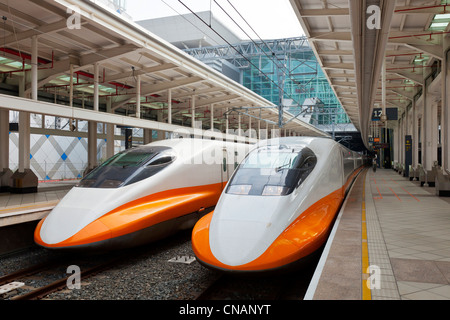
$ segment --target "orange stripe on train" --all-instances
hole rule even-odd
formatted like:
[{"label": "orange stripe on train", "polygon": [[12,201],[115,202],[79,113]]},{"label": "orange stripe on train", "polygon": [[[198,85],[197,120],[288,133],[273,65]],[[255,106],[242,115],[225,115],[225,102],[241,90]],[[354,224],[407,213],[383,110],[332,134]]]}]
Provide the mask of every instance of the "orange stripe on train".
[{"label": "orange stripe on train", "polygon": [[154,194],[132,201],[113,210],[88,225],[68,239],[56,244],[48,244],[42,241],[40,236],[40,232],[44,219],[40,221],[35,231],[35,241],[40,245],[54,248],[80,245],[92,243],[117,237],[131,233],[151,226],[156,224],[183,216],[187,214],[195,212],[202,208],[214,206],[217,202],[220,196],[222,189],[222,183],[210,185],[182,188],[165,191]]},{"label": "orange stripe on train", "polygon": [[193,251],[201,261],[215,266],[221,268],[239,271],[251,271],[266,270],[280,267],[305,257],[312,253],[321,247],[325,242],[331,229],[333,221],[340,206],[343,201],[345,186],[320,200],[306,210],[285,230],[280,235],[262,255],[253,261],[243,265],[237,266],[231,266],[224,264],[215,258],[211,250],[209,243],[209,228],[213,213],[208,214],[199,221],[194,228],[192,239],[196,239],[192,243]]}]

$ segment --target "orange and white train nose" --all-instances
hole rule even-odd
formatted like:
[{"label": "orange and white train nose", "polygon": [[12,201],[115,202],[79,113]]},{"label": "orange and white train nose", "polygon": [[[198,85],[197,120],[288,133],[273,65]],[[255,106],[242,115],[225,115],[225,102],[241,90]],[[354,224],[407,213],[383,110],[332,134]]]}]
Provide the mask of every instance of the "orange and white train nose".
[{"label": "orange and white train nose", "polygon": [[[210,268],[235,272],[249,272],[274,271],[278,269],[286,268],[307,257],[321,247],[327,239],[333,220],[342,200],[342,189],[335,192],[313,204],[296,219],[286,226],[280,223],[280,219],[273,219],[277,214],[271,216],[273,220],[263,220],[255,221],[245,220],[244,216],[248,217],[250,206],[245,211],[245,216],[243,209],[234,212],[241,215],[241,219],[237,220],[216,217],[217,211],[202,218],[194,227],[192,238],[192,246],[195,254],[200,262]],[[273,208],[268,201],[265,205],[267,210],[255,210],[262,218],[265,213],[283,212],[283,206],[278,202],[278,210]],[[227,201],[227,203],[242,203],[242,201]],[[274,206],[277,206],[277,201],[270,199]],[[255,201],[250,201],[254,209]]]},{"label": "orange and white train nose", "polygon": [[103,248],[120,248],[137,245],[160,238],[165,231],[182,229],[186,226],[192,227],[198,218],[195,213],[201,208],[207,208],[213,206],[220,196],[221,184],[174,189],[152,194],[123,204],[111,209],[103,203],[96,206],[92,201],[90,210],[84,201],[82,208],[78,200],[82,194],[86,200],[88,192],[100,195],[101,191],[107,193],[109,197],[115,192],[116,206],[120,191],[103,191],[99,189],[92,190],[81,188],[74,188],[69,193],[53,210],[49,215],[39,223],[35,231],[35,242],[43,247],[55,249],[78,249],[85,247],[98,249]]}]

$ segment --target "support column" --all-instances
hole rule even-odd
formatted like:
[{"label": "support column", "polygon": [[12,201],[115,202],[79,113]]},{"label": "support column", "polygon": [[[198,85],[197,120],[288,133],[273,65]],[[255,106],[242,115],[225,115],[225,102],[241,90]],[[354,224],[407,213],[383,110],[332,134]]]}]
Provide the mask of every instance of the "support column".
[{"label": "support column", "polygon": [[99,111],[99,65],[100,64],[96,63],[94,65],[94,107],[94,111]]},{"label": "support column", "polygon": [[225,112],[226,114],[225,130],[225,134],[228,134],[229,128],[229,118],[228,109],[227,107]]},{"label": "support column", "polygon": [[213,103],[210,107],[210,127],[211,131],[214,131],[214,105]]},{"label": "support column", "polygon": [[30,113],[26,112],[19,112],[19,167],[18,172],[24,173],[26,169],[30,169]]},{"label": "support column", "polygon": [[238,131],[237,135],[239,136],[243,135],[241,133],[241,115],[239,112],[238,119]]},{"label": "support column", "polygon": [[106,124],[106,133],[107,137],[106,148],[106,156],[108,159],[114,155],[115,153],[115,144],[114,131],[115,125],[113,124]]},{"label": "support column", "polygon": [[[165,140],[165,131],[159,130],[157,130],[157,137],[156,141]],[[157,110],[157,121],[159,122],[163,122],[163,111],[159,110],[158,112]]]},{"label": "support column", "polygon": [[74,72],[73,64],[71,62],[70,67],[70,73],[69,90],[69,106],[72,107],[73,107],[73,102],[74,88],[74,84],[73,80]]},{"label": "support column", "polygon": [[[38,188],[38,179],[35,173],[30,168],[30,142],[31,138],[30,117],[30,113],[21,111],[19,113],[19,155],[18,159],[19,163],[19,167],[17,171],[12,174],[9,181],[10,183],[10,193],[36,193]],[[33,36],[32,41],[31,74],[31,99],[38,101],[38,40],[37,36]],[[25,77],[22,77],[19,81],[19,96],[24,98],[25,86]]]},{"label": "support column", "polygon": [[38,40],[37,36],[33,36],[32,39],[32,47],[31,68],[31,96],[32,100],[38,100]]},{"label": "support column", "polygon": [[170,89],[168,89],[168,124],[172,124],[172,90]]},{"label": "support column", "polygon": [[[418,125],[416,107],[416,102],[414,98],[413,97],[412,104],[412,109],[411,107],[412,113],[412,128],[411,132],[412,138],[412,166],[414,169],[414,173],[417,168],[418,164],[418,155],[417,157],[418,151]],[[414,177],[416,177],[415,174]]]},{"label": "support column", "polygon": [[399,153],[402,165],[403,165],[402,175],[405,176],[405,172],[408,172],[408,169],[406,167],[405,155],[404,150],[405,141],[407,122],[407,116],[406,111],[402,116],[402,122],[400,139],[398,149],[399,149]]},{"label": "support column", "polygon": [[450,89],[449,91],[450,83],[450,37],[446,36],[443,41],[444,43],[444,58],[442,66],[442,108],[442,153],[443,167],[445,172],[450,176]]},{"label": "support column", "polygon": [[144,145],[148,144],[152,142],[152,129],[143,129],[144,133],[143,140],[144,138]]},{"label": "support column", "polygon": [[[114,124],[109,124],[109,122],[106,126],[107,141],[106,146],[106,155],[108,159],[114,155],[115,153],[115,140],[114,136],[115,126]],[[107,113],[112,113],[112,98],[107,96],[106,101],[106,107]]]},{"label": "support column", "polygon": [[136,84],[136,118],[140,119],[141,117],[141,76],[139,75],[137,75]]},{"label": "support column", "polygon": [[434,162],[437,161],[437,149],[438,129],[437,106],[432,95],[427,91],[432,80],[425,77],[424,82],[423,98],[424,106],[423,118],[424,120],[424,140],[422,144],[422,152],[423,166],[425,173],[424,179],[421,178],[421,182],[425,186],[434,186],[435,182],[435,177]]},{"label": "support column", "polygon": [[[96,168],[98,164],[97,159],[97,122],[89,121],[88,124],[88,163],[84,173],[86,175],[95,168]],[[93,111],[99,111],[99,64],[95,62],[94,67],[94,100]]]},{"label": "support column", "polygon": [[194,128],[195,128],[195,110],[196,106],[195,108],[196,98],[194,94],[191,98],[191,127]]},{"label": "support column", "polygon": [[393,141],[395,142],[394,149],[394,157],[393,161],[399,166],[401,164],[400,157],[400,123],[401,119],[399,118],[397,122],[397,126],[393,129],[394,133]]},{"label": "support column", "polygon": [[97,122],[91,121],[89,121],[88,126],[88,165],[86,171],[85,169],[85,174],[86,174],[92,170],[97,166]]},{"label": "support column", "polygon": [[0,192],[8,192],[10,188],[10,178],[13,174],[9,167],[9,110],[5,109],[0,109]]},{"label": "support column", "polygon": [[[382,108],[381,123],[384,124],[385,122],[385,135],[382,134],[379,136],[384,137],[381,141],[381,143],[388,143],[387,138],[388,133],[387,130],[387,126],[386,105],[386,62],[384,58],[383,60],[382,73]],[[385,168],[385,157],[386,157],[385,153],[387,150],[381,147],[380,152],[380,166],[381,168]],[[381,131],[383,131],[382,128]]]},{"label": "support column", "polygon": [[448,35],[444,35],[443,40],[443,55],[444,59],[442,60],[441,93],[441,105],[442,109],[441,118],[441,130],[442,152],[442,170],[437,170],[436,175],[436,195],[441,196],[450,196],[450,89],[449,91],[450,83],[450,38]]},{"label": "support column", "polygon": [[257,139],[261,139],[261,120],[258,120],[257,135],[256,139],[257,137]]},{"label": "support column", "polygon": [[252,119],[249,115],[248,133],[248,136],[251,140],[252,136]]}]

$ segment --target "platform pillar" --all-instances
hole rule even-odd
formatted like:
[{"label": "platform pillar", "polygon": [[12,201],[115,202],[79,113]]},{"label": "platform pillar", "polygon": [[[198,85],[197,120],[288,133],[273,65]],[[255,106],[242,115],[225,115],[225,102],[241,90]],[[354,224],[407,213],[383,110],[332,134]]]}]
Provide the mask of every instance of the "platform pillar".
[{"label": "platform pillar", "polygon": [[237,135],[239,136],[243,135],[241,133],[241,119],[242,121],[241,116],[241,115],[239,112],[238,119],[238,131]]},{"label": "platform pillar", "polygon": [[396,127],[393,128],[393,137],[394,145],[393,144],[394,153],[393,151],[394,156],[393,161],[398,164],[400,164],[400,160],[399,156],[400,152],[400,120],[401,119],[397,120]]},{"label": "platform pillar", "polygon": [[[30,163],[30,142],[31,138],[30,117],[30,112],[19,111],[19,155],[18,160],[19,168],[11,176],[9,180],[9,191],[12,193],[36,193],[38,188],[38,179],[35,173],[31,170]],[[38,41],[37,36],[32,36],[32,43],[31,70],[31,96],[32,100],[38,100]],[[25,88],[25,76],[19,79],[19,96],[24,98]]]},{"label": "platform pillar", "polygon": [[10,178],[13,174],[9,167],[9,110],[5,109],[0,109],[0,192],[8,192],[10,188]]},{"label": "platform pillar", "polygon": [[98,164],[97,159],[97,122],[91,121],[89,121],[88,126],[88,164],[86,169],[84,173],[85,175],[94,169],[97,165]]},{"label": "platform pillar", "polygon": [[261,139],[261,120],[258,120],[257,127],[257,137],[255,138],[260,139]]},{"label": "platform pillar", "polygon": [[93,107],[94,111],[99,111],[99,65],[100,64],[96,63],[94,65],[94,105]]},{"label": "platform pillar", "polygon": [[401,115],[399,120],[399,124],[398,143],[398,160],[401,165],[401,171],[402,175],[405,169],[405,164],[402,151],[403,141],[405,124],[405,120],[404,115]]},{"label": "platform pillar", "polygon": [[[156,141],[164,140],[165,138],[165,131],[160,130],[156,130],[157,132],[157,136]],[[158,122],[162,122],[163,120],[163,112],[161,111],[157,111],[157,120]]]},{"label": "platform pillar", "polygon": [[423,166],[425,173],[425,180],[421,179],[421,182],[424,182],[424,186],[435,186],[435,170],[434,165],[437,160],[438,129],[438,117],[437,113],[438,107],[434,96],[428,92],[429,84],[431,84],[431,79],[429,78],[423,82],[425,86],[423,92],[426,92],[423,100],[424,102],[424,111],[423,115],[424,119],[424,128],[423,128],[425,136],[422,144]]},{"label": "platform pillar", "polygon": [[225,120],[226,118],[225,125],[225,134],[228,134],[229,128],[229,119],[228,108],[226,108],[225,115],[226,113]]},{"label": "platform pillar", "polygon": [[450,90],[448,89],[450,86],[450,37],[444,35],[443,42],[443,58],[442,63],[441,104],[442,109],[441,116],[441,124],[442,132],[441,130],[442,152],[442,169],[436,170],[435,189],[437,196],[450,196]]},{"label": "platform pillar", "polygon": [[106,134],[107,138],[106,143],[106,156],[108,159],[114,155],[115,153],[115,142],[114,133],[115,125],[113,124],[108,124],[110,123],[106,124]]},{"label": "platform pillar", "polygon": [[144,145],[148,144],[152,142],[152,130],[150,129],[143,129],[143,135]]},{"label": "platform pillar", "polygon": [[249,115],[248,133],[248,137],[251,138],[252,138],[252,119]]},{"label": "platform pillar", "polygon": [[194,94],[191,98],[191,126],[194,130],[195,126],[196,128],[195,123],[195,117],[196,101],[196,97]]},{"label": "platform pillar", "polygon": [[32,47],[31,68],[31,95],[32,100],[38,100],[38,41],[37,36],[33,36],[32,39]]},{"label": "platform pillar", "polygon": [[214,131],[214,107],[213,103],[210,107],[210,127],[211,131]]},{"label": "platform pillar", "polygon": [[441,125],[442,129],[441,133],[442,141],[442,166],[444,170],[447,170],[450,176],[450,89],[449,91],[450,83],[450,36],[445,36],[443,40],[444,56],[442,63],[442,81],[441,86],[442,94],[442,112]]},{"label": "platform pillar", "polygon": [[172,124],[172,90],[170,89],[168,89],[168,124]]},{"label": "platform pillar", "polygon": [[141,76],[139,75],[137,75],[136,80],[136,118],[140,119],[141,117]]},{"label": "platform pillar", "polygon": [[422,93],[423,105],[423,109],[421,121],[421,131],[422,135],[421,140],[421,145],[422,165],[423,171],[420,172],[419,176],[419,180],[421,183],[421,185],[428,186],[428,173],[427,166],[428,168],[427,157],[427,153],[431,151],[427,143],[429,138],[428,136],[430,117],[429,112],[430,114],[430,109],[428,103],[428,87],[426,69],[425,67],[423,70],[423,88]]}]

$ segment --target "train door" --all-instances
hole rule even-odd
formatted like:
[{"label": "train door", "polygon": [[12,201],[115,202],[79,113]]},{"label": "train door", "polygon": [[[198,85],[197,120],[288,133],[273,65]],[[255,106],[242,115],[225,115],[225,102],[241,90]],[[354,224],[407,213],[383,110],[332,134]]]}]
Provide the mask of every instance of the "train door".
[{"label": "train door", "polygon": [[229,179],[230,175],[228,155],[227,149],[225,148],[223,148],[223,159],[221,169],[221,173],[222,189],[225,187]]}]

